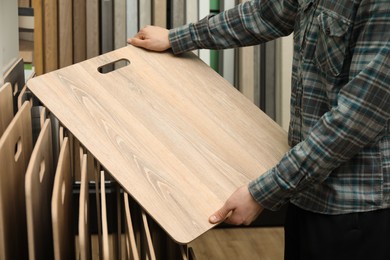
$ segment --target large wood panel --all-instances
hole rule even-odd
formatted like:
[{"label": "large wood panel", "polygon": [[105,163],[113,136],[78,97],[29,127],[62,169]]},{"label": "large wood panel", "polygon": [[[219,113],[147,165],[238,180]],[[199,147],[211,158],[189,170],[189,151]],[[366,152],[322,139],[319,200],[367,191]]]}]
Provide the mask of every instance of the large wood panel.
[{"label": "large wood panel", "polygon": [[54,259],[58,260],[73,259],[74,257],[75,244],[74,237],[73,228],[72,199],[72,177],[69,142],[67,136],[63,142],[59,156],[55,177],[51,203],[51,211],[53,235]]},{"label": "large wood panel", "polygon": [[[161,53],[149,52],[132,46],[128,46],[71,66],[30,80],[27,85],[31,90],[58,118],[112,175],[167,232],[173,239],[180,243],[187,243],[213,227],[208,221],[208,217],[219,208],[236,188],[247,183],[275,165],[288,149],[286,134],[280,127],[220,76],[191,53],[176,57],[170,53]],[[129,59],[130,65],[106,74],[100,74],[97,68],[120,59]]]},{"label": "large wood panel", "polygon": [[22,107],[15,116],[0,139],[0,231],[0,259],[27,259],[28,255],[26,214],[25,193],[24,185],[25,181],[25,174],[32,150],[31,110],[31,106],[29,102],[25,102]]},{"label": "large wood panel", "polygon": [[88,160],[87,158],[87,154],[82,154],[81,182],[80,186],[79,209],[79,213],[78,224],[79,236],[80,258],[82,260],[86,260],[91,259],[91,243],[90,226],[89,215],[91,214],[89,208],[89,188],[87,176],[87,164]]},{"label": "large wood panel", "polygon": [[53,188],[54,178],[53,153],[52,150],[52,136],[51,123],[50,119],[46,119],[35,146],[26,172],[26,180],[25,184],[26,196],[26,206],[27,220],[29,251],[29,259],[53,259],[54,256],[52,242],[51,207],[51,196]]}]

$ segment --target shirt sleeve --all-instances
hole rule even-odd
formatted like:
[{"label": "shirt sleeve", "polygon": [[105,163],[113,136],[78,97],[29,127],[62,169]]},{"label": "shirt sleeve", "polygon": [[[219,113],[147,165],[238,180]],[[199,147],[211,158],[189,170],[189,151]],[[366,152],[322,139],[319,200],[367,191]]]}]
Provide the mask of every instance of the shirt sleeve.
[{"label": "shirt sleeve", "polygon": [[345,162],[349,160],[368,144],[377,142],[382,136],[390,118],[390,37],[385,35],[382,45],[373,59],[349,82],[340,90],[338,97],[338,106],[323,115],[306,139],[291,149],[275,167],[249,183],[249,189],[253,197],[264,207],[273,210],[277,209],[295,195],[314,183],[319,183],[326,179],[332,171]]},{"label": "shirt sleeve", "polygon": [[290,34],[293,30],[297,5],[295,0],[267,1],[254,0],[248,1],[233,8],[215,15],[210,15],[197,22],[170,30],[169,37],[173,52],[177,54],[196,49],[221,49],[239,47],[253,45],[272,40],[276,38]]}]

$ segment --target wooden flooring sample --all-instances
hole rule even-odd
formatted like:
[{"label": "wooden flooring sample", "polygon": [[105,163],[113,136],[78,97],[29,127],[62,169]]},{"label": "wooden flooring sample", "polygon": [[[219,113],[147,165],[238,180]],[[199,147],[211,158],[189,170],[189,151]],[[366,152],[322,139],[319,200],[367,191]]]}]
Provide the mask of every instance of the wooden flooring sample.
[{"label": "wooden flooring sample", "polygon": [[71,0],[58,0],[58,23],[59,45],[59,67],[61,68],[73,64],[73,15],[72,17],[73,5],[72,7],[73,1]]},{"label": "wooden flooring sample", "polygon": [[86,46],[88,46],[88,48],[86,48],[86,56],[87,58],[91,58],[96,56],[99,55],[99,50],[100,46],[99,41],[100,36],[99,27],[99,1],[93,0],[86,0]]},{"label": "wooden flooring sample", "polygon": [[72,178],[69,143],[67,136],[63,142],[59,156],[55,177],[53,191],[51,201],[51,211],[53,235],[54,255],[54,259],[58,260],[65,259],[74,259],[74,243],[73,224],[72,201]]},{"label": "wooden flooring sample", "polygon": [[[177,57],[170,53],[155,53],[131,46],[128,46],[117,50],[29,80],[28,87],[78,140],[169,235],[176,241],[184,244],[189,242],[213,227],[208,221],[208,217],[220,207],[236,188],[247,183],[275,165],[288,149],[286,133],[274,122],[225,80],[190,52]],[[129,65],[102,75],[97,68],[120,59],[128,59]]]},{"label": "wooden flooring sample", "polygon": [[86,260],[91,259],[91,240],[89,228],[90,227],[89,218],[90,213],[89,210],[89,188],[87,176],[87,155],[83,153],[82,157],[81,180],[80,188],[79,207],[79,215],[78,224],[79,236],[80,258],[82,260]]},{"label": "wooden flooring sample", "polygon": [[34,9],[34,63],[35,71],[37,75],[40,75],[44,73],[44,45],[43,36],[44,32],[43,27],[43,0],[32,0],[32,6]]},{"label": "wooden flooring sample", "polygon": [[28,259],[27,233],[26,215],[25,192],[25,174],[32,150],[31,108],[29,101],[25,103],[15,116],[5,131],[0,139],[0,233],[0,259]]},{"label": "wooden flooring sample", "polygon": [[127,242],[128,240],[127,251],[127,258],[130,259],[139,260],[139,256],[137,248],[132,219],[129,202],[128,194],[125,191],[123,194],[124,200],[123,198],[124,203],[125,217],[125,227],[126,233],[125,231]]},{"label": "wooden flooring sample", "polygon": [[52,131],[50,119],[46,119],[34,148],[26,173],[25,189],[26,191],[26,207],[29,250],[29,259],[53,259],[54,256],[52,242],[51,206],[51,199],[50,194],[52,194],[54,179],[53,152],[52,151]]},{"label": "wooden flooring sample", "polygon": [[11,122],[14,115],[13,110],[14,110],[13,106],[13,102],[12,87],[10,83],[7,83],[0,87],[0,138],[8,126],[10,122]]},{"label": "wooden flooring sample", "polygon": [[[42,22],[43,30],[43,53],[44,59],[43,57],[44,71],[46,73],[58,69],[59,64],[58,57],[59,51],[58,20],[58,1],[47,0],[43,0],[43,8],[44,18]],[[61,37],[60,40],[64,40]]]}]

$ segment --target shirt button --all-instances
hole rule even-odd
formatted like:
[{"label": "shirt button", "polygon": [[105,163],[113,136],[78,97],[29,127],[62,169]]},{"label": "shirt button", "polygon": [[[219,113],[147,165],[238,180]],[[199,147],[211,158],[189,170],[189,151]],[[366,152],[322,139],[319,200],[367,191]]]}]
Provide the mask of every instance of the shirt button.
[{"label": "shirt button", "polygon": [[295,115],[296,117],[300,117],[300,109],[299,108],[295,108]]}]

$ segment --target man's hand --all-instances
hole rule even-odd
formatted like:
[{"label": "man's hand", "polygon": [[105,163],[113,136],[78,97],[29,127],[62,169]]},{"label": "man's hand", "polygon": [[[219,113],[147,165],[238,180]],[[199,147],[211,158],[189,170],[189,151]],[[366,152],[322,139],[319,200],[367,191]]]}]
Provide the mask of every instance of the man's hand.
[{"label": "man's hand", "polygon": [[262,206],[256,202],[250,193],[246,185],[239,188],[230,196],[221,209],[214,213],[209,219],[210,223],[215,224],[223,221],[229,224],[239,225],[243,224],[248,225],[254,221],[260,214],[263,210]]},{"label": "man's hand", "polygon": [[156,51],[164,51],[170,48],[169,35],[169,31],[166,29],[161,27],[155,26],[147,26],[143,28],[132,38],[129,38],[127,41],[128,43],[138,47],[141,47],[149,50]]}]

